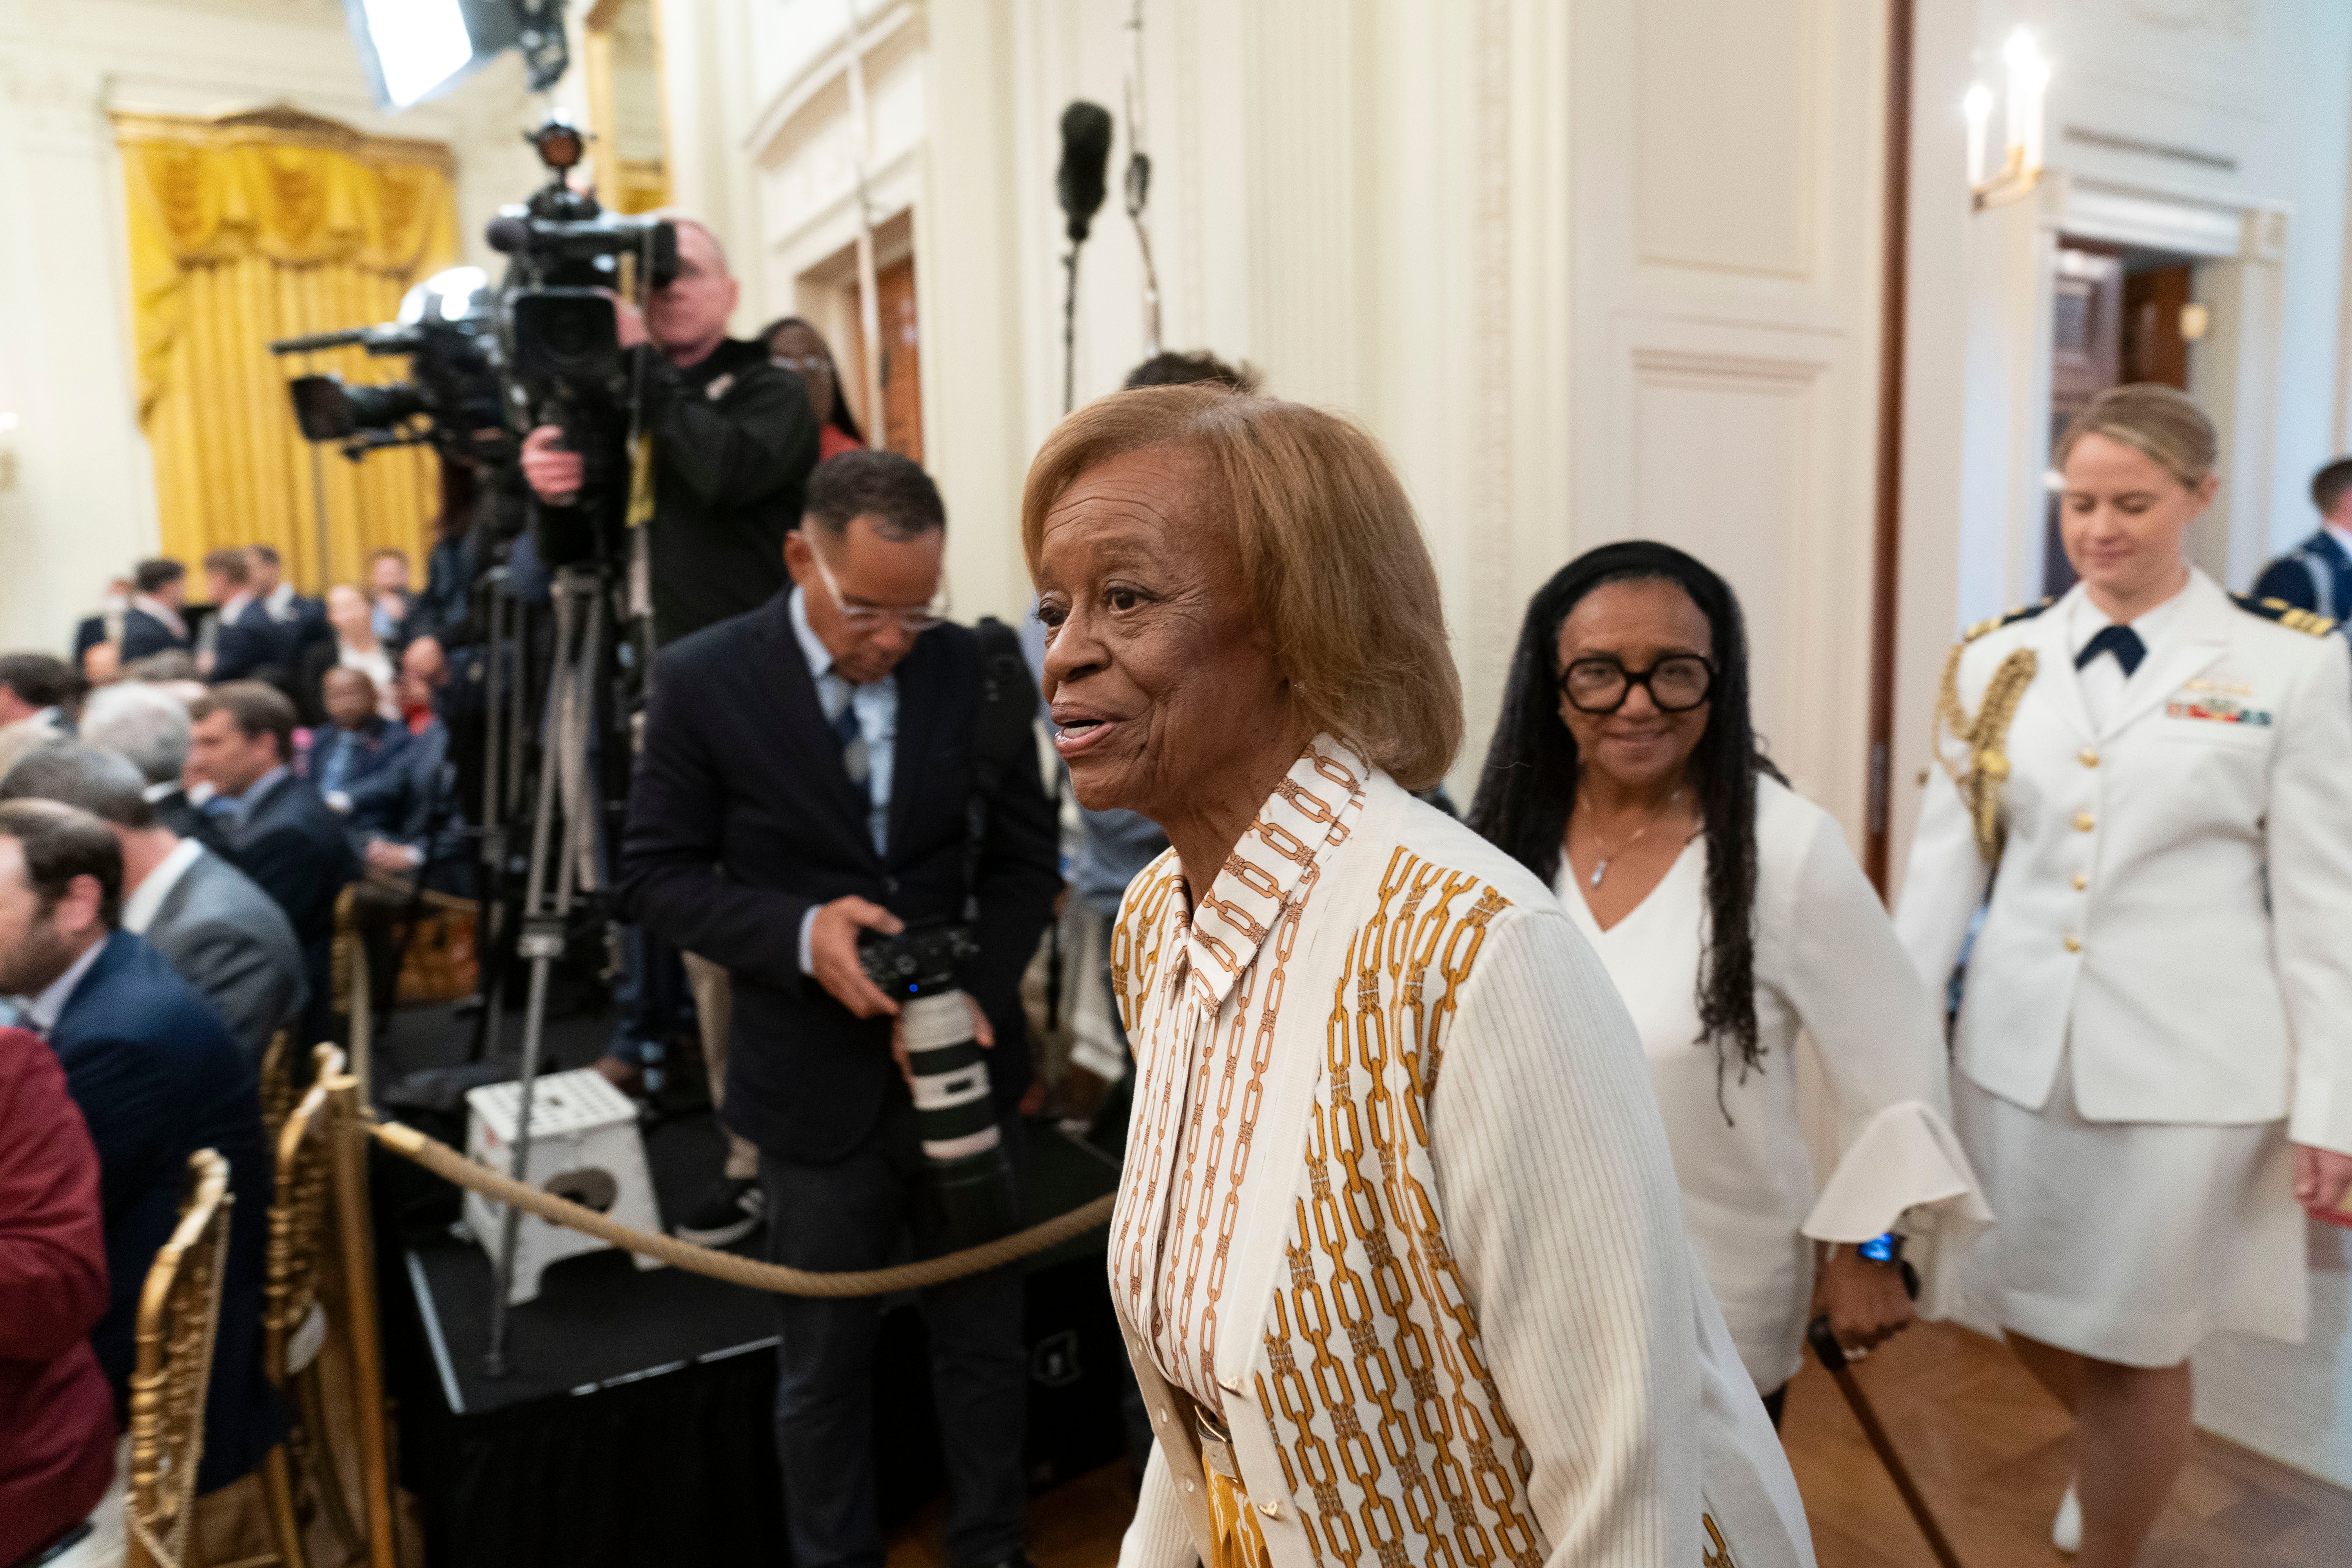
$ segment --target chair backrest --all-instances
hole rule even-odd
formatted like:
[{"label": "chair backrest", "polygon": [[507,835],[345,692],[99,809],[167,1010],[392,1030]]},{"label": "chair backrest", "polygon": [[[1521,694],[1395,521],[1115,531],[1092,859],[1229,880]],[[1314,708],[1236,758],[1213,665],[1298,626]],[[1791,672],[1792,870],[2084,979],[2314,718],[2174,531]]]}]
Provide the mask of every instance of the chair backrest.
[{"label": "chair backrest", "polygon": [[202,1455],[205,1402],[218,1320],[232,1204],[227,1161],[213,1150],[200,1150],[191,1156],[188,1191],[178,1225],[148,1272],[135,1321],[136,1357],[130,1394],[131,1474],[127,1502],[131,1563],[151,1561],[161,1568],[182,1568],[188,1563],[198,1468]]},{"label": "chair backrest", "polygon": [[319,1301],[333,1161],[328,1113],[330,1090],[344,1071],[342,1052],[323,1043],[313,1049],[316,1069],[310,1088],[277,1131],[273,1192],[269,1210],[263,1324],[265,1373],[282,1386],[293,1369],[289,1363],[293,1340]]},{"label": "chair backrest", "polygon": [[273,1034],[261,1059],[258,1074],[258,1089],[264,1130],[274,1146],[278,1131],[298,1099],[292,1074],[293,1058],[289,1032],[282,1028]]},{"label": "chair backrest", "polygon": [[335,929],[331,945],[331,987],[333,1011],[347,1017],[351,1069],[363,1086],[371,1083],[373,993],[366,947],[360,930],[358,883],[343,887],[335,904]]}]

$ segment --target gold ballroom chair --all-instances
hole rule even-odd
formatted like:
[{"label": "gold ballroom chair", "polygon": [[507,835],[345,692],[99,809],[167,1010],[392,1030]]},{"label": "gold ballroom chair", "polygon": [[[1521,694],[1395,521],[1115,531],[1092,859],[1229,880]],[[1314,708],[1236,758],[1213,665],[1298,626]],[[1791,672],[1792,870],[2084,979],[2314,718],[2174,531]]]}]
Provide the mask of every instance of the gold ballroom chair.
[{"label": "gold ballroom chair", "polygon": [[233,1197],[226,1161],[214,1150],[200,1150],[190,1157],[189,1189],[177,1227],[148,1272],[135,1322],[135,1360],[130,1395],[131,1477],[127,1491],[128,1568],[190,1568],[196,1479],[202,1453],[205,1400],[218,1319]]},{"label": "gold ballroom chair", "polygon": [[[288,1391],[293,1414],[287,1442],[266,1457],[262,1480],[278,1552],[269,1561],[289,1568],[308,1568],[302,1543],[303,1501],[324,1518],[348,1559],[391,1568],[394,1556],[373,1252],[364,1170],[367,1133],[362,1119],[359,1079],[344,1071],[344,1055],[330,1044],[313,1050],[315,1071],[310,1087],[277,1131],[274,1194],[270,1209],[263,1320],[264,1369],[272,1383]],[[352,1447],[366,1518],[364,1532],[352,1518],[337,1451],[339,1440]],[[341,1349],[345,1387],[331,1392],[321,1363],[331,1340]]]}]

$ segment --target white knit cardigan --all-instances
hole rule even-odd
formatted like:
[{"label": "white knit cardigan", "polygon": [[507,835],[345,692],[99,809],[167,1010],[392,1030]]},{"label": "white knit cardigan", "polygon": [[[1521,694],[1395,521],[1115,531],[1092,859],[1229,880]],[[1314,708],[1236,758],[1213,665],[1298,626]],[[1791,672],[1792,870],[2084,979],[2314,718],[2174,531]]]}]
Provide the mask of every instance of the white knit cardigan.
[{"label": "white knit cardigan", "polygon": [[[1137,1054],[1137,1108],[1110,1246],[1111,1290],[1158,1440],[1120,1561],[1142,1568],[1181,1568],[1211,1552],[1199,1449],[1150,1342],[1155,1234],[1167,1203],[1168,1140],[1184,1118],[1152,1117],[1206,1037],[1228,1033],[1244,996],[1280,1009],[1253,1126],[1245,1216],[1226,1245],[1213,1370],[1242,1484],[1276,1568],[1347,1563],[1649,1565],[1787,1568],[1814,1561],[1795,1484],[1685,1237],[1668,1152],[1635,1032],[1604,971],[1546,889],[1517,864],[1325,736],[1292,769],[1191,916],[1172,851],[1134,880],[1113,938],[1114,987]],[[1295,912],[1281,982],[1236,985],[1275,962],[1275,929]],[[1339,812],[1296,810],[1302,790],[1346,804]]]}]

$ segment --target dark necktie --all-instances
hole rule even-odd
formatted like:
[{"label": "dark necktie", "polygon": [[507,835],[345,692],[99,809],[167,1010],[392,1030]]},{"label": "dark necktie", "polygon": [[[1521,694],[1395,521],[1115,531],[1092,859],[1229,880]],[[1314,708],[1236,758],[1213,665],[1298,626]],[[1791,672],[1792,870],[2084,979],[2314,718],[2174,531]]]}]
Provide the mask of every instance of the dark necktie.
[{"label": "dark necktie", "polygon": [[2134,673],[2146,655],[2144,641],[2128,625],[2111,624],[2099,631],[2076,658],[2077,669],[2085,668],[2103,653],[2112,653],[2128,679]]},{"label": "dark necktie", "polygon": [[830,722],[830,726],[842,744],[844,766],[853,783],[863,784],[869,775],[868,760],[854,700],[854,688]]}]

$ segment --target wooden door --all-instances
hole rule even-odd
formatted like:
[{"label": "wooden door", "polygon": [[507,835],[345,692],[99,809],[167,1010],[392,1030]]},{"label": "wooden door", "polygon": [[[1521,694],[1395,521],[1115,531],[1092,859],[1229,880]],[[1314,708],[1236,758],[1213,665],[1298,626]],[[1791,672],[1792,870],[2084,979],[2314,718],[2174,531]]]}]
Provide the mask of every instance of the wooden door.
[{"label": "wooden door", "polygon": [[2132,273],[2123,284],[2123,380],[2129,383],[2156,382],[2186,392],[2189,388],[2189,340],[2182,332],[2182,318],[2192,294],[2192,265],[2187,262]]},{"label": "wooden door", "polygon": [[[912,256],[877,269],[877,289],[882,352],[883,447],[919,462],[923,460],[919,367],[919,335]],[[872,426],[869,412],[864,409],[866,384],[861,302],[856,285],[848,290],[851,358],[856,376],[853,405],[870,433]]]}]

